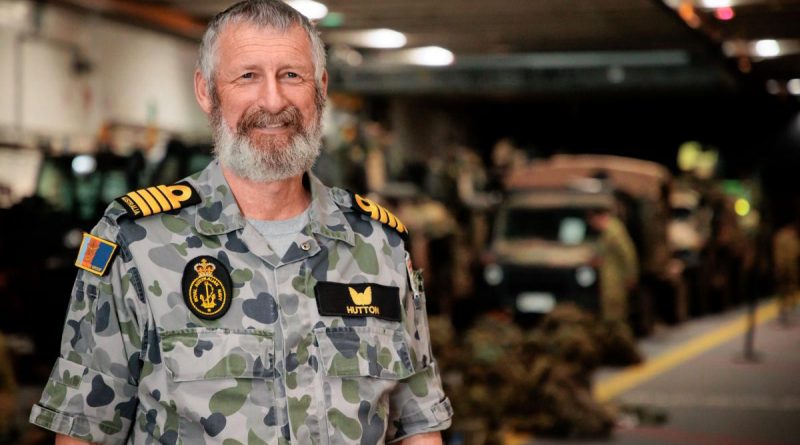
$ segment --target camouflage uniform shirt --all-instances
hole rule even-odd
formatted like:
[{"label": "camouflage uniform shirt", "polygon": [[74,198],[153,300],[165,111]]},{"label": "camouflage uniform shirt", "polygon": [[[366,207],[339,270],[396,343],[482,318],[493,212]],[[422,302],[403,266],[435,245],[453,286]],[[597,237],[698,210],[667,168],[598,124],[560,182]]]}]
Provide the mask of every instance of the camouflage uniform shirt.
[{"label": "camouflage uniform shirt", "polygon": [[[31,422],[56,432],[96,443],[121,444],[378,444],[402,439],[413,434],[447,429],[453,412],[443,392],[436,363],[432,359],[423,292],[413,292],[423,277],[406,267],[407,255],[399,232],[351,209],[351,195],[344,190],[326,187],[312,175],[305,176],[311,192],[310,221],[283,257],[277,256],[241,213],[216,161],[205,170],[187,179],[203,200],[200,204],[138,219],[129,218],[120,204],[112,204],[91,234],[118,244],[118,253],[103,277],[80,270],[75,282],[63,334],[61,352],[40,400],[32,409]],[[397,321],[369,316],[320,316],[314,288],[321,282],[396,287]],[[209,320],[197,317],[185,304],[181,284],[186,265],[200,256],[211,256],[225,266],[231,279],[232,295],[228,311],[220,318]]]}]

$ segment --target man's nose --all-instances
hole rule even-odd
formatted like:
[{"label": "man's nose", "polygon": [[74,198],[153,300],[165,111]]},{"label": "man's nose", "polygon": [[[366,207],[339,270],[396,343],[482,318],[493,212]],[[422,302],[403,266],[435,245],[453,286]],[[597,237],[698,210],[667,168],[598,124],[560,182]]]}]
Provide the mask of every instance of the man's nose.
[{"label": "man's nose", "polygon": [[262,85],[260,92],[258,101],[260,106],[267,111],[271,113],[277,113],[283,110],[287,106],[288,102],[285,92],[280,83],[275,80],[267,80]]}]

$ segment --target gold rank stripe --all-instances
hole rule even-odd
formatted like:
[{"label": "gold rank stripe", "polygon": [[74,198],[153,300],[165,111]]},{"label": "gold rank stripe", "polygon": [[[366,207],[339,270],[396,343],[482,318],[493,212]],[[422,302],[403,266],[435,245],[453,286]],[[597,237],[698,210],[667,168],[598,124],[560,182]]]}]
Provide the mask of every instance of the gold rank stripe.
[{"label": "gold rank stripe", "polygon": [[142,212],[143,216],[148,216],[152,214],[152,210],[150,208],[144,200],[136,191],[132,191],[125,195],[128,197],[136,204],[141,212]]},{"label": "gold rank stripe", "polygon": [[408,231],[405,225],[391,212],[369,199],[357,194],[353,194],[354,208],[367,215],[371,218],[396,230],[403,236],[408,236]]},{"label": "gold rank stripe", "polygon": [[158,202],[161,208],[165,211],[172,210],[172,206],[162,192],[155,187],[148,187],[147,192],[151,194]]},{"label": "gold rank stripe", "polygon": [[196,204],[201,202],[201,198],[190,184],[186,182],[183,182],[172,185],[160,185],[136,190],[128,193],[116,199],[119,203],[123,205],[130,216],[136,218],[148,216],[172,210],[176,210],[188,205]]},{"label": "gold rank stripe", "polygon": [[147,203],[153,213],[160,213],[162,210],[155,198],[145,189],[141,189],[136,192],[143,197]]}]

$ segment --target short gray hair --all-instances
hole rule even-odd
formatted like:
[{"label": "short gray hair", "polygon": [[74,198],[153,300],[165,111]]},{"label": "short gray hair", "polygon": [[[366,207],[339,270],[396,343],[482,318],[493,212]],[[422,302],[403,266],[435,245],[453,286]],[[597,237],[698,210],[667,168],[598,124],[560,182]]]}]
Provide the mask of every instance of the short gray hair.
[{"label": "short gray hair", "polygon": [[244,0],[233,5],[217,15],[210,21],[201,41],[197,66],[208,86],[208,91],[212,96],[215,91],[214,80],[215,69],[218,60],[217,53],[217,46],[219,35],[226,26],[231,23],[249,23],[261,27],[269,27],[285,33],[293,26],[300,26],[308,36],[310,43],[317,87],[320,88],[326,62],[324,45],[316,29],[307,18],[290,6],[280,0]]}]

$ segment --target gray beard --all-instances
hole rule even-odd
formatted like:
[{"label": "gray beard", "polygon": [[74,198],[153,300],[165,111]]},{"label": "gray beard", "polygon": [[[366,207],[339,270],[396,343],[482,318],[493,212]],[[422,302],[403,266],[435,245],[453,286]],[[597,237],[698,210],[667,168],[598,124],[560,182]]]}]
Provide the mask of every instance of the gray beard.
[{"label": "gray beard", "polygon": [[277,147],[256,146],[251,138],[243,134],[234,134],[219,112],[218,119],[212,119],[212,127],[215,144],[214,152],[221,165],[228,169],[241,178],[257,182],[274,182],[297,176],[311,169],[320,153],[322,133],[321,128],[321,114],[318,112],[317,118],[310,126],[292,137],[287,146]]}]

